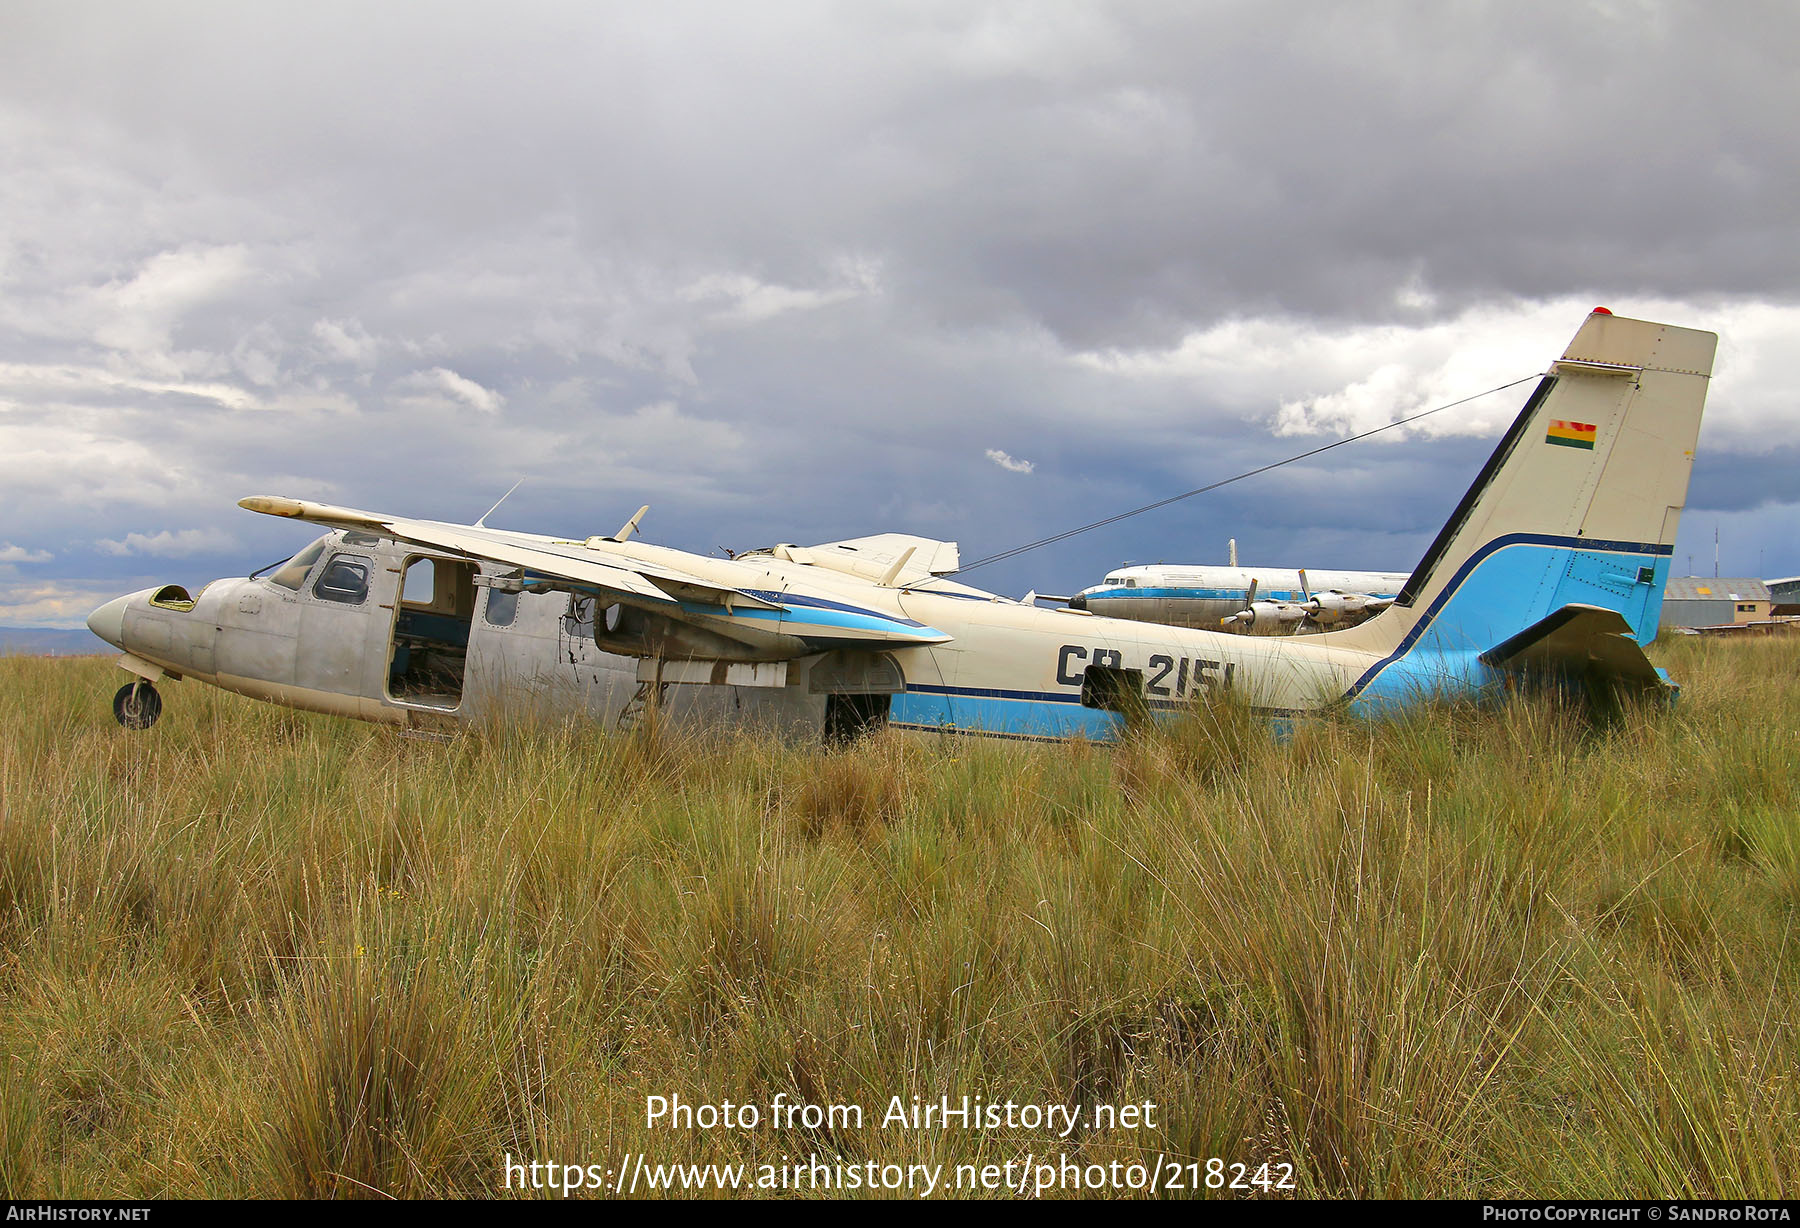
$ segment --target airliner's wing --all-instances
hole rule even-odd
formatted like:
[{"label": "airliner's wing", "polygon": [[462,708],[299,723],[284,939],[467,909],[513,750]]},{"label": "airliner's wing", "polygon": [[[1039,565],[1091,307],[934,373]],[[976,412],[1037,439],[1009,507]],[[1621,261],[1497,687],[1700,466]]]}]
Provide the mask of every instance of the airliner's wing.
[{"label": "airliner's wing", "polygon": [[1483,663],[1516,674],[1594,679],[1615,683],[1634,690],[1665,690],[1669,686],[1632,636],[1629,622],[1616,610],[1584,604],[1568,604],[1481,655]]}]

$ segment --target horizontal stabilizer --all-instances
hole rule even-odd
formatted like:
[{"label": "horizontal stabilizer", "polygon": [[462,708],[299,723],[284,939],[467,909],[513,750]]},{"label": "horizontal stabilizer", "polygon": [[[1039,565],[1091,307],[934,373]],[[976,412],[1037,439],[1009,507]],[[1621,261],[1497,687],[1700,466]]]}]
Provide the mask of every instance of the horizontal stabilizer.
[{"label": "horizontal stabilizer", "polygon": [[925,581],[933,576],[953,573],[961,566],[957,543],[897,533],[887,533],[812,546],[808,550],[808,561],[834,570],[891,585]]},{"label": "horizontal stabilizer", "polygon": [[1640,690],[1661,690],[1668,686],[1632,635],[1630,625],[1619,611],[1591,605],[1568,604],[1481,655],[1481,660],[1490,667],[1518,674],[1607,681]]}]

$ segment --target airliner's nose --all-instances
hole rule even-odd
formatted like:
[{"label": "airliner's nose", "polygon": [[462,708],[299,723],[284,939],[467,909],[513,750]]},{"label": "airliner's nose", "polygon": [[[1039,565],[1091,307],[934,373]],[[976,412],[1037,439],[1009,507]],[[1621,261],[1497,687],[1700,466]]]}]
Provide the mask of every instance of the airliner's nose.
[{"label": "airliner's nose", "polygon": [[123,621],[129,598],[128,596],[114,599],[93,611],[87,619],[87,625],[94,634],[115,647],[123,649]]}]

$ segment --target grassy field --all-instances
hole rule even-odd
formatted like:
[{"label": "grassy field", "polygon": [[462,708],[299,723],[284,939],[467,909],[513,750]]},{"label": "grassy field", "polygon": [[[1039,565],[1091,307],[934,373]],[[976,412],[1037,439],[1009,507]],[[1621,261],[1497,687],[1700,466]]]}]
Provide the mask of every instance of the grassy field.
[{"label": "grassy field", "polygon": [[[0,660],[0,1190],[13,1197],[489,1194],[507,1182],[502,1157],[619,1170],[645,1159],[757,1165],[818,1155],[852,1164],[995,1164],[1023,1160],[1290,1163],[1301,1196],[1790,1196],[1800,1190],[1800,759],[1800,644],[1685,642],[1653,651],[1686,685],[1680,705],[1596,730],[1548,704],[1432,709],[1383,726],[1321,721],[1280,742],[1232,710],[1190,719],[1119,749],[886,736],[834,753],[733,738],[691,741],[495,726],[437,745],[174,683],[162,723],[146,734],[120,732],[107,707],[119,678],[105,661]],[[1152,1126],[990,1130],[882,1128],[890,1097],[1155,1106]],[[647,1096],[761,1106],[758,1129],[692,1129],[645,1123]],[[776,1130],[765,1119],[778,1094],[790,1102],[863,1106],[865,1121]]]}]

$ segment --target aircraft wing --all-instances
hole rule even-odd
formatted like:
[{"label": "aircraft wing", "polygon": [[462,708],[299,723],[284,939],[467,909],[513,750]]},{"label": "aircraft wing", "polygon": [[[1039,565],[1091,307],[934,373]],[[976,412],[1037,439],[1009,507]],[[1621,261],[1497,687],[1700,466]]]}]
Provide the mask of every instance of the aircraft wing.
[{"label": "aircraft wing", "polygon": [[1632,636],[1630,624],[1615,610],[1584,604],[1568,604],[1481,655],[1481,660],[1489,666],[1518,674],[1600,679],[1638,690],[1662,690],[1670,687]]},{"label": "aircraft wing", "polygon": [[484,559],[519,569],[525,586],[602,594],[605,601],[637,610],[640,616],[610,622],[602,648],[640,657],[709,661],[774,661],[839,649],[876,651],[949,642],[951,636],[876,605],[859,605],[816,592],[734,587],[626,549],[618,539],[594,537],[579,542],[491,528],[411,519],[277,497],[253,496],[239,501],[248,510],[378,535],[469,558]]},{"label": "aircraft wing", "polygon": [[690,601],[733,609],[783,610],[782,606],[741,590],[724,588],[702,578],[607,549],[601,538],[579,543],[504,530],[387,516],[343,507],[270,496],[252,496],[239,501],[247,510],[335,527],[363,531],[453,553],[482,558],[520,568],[529,580],[535,576],[547,579],[556,587],[598,588],[635,604],[666,608]]}]

